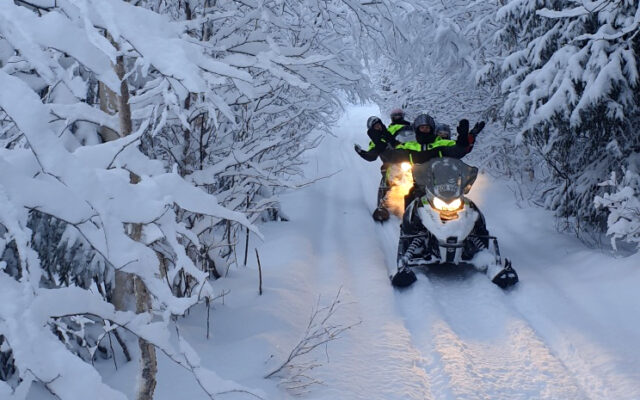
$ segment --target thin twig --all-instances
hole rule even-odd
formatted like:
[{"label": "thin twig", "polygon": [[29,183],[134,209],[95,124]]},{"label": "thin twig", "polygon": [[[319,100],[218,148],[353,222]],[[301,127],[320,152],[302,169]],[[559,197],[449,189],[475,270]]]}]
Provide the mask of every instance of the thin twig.
[{"label": "thin twig", "polygon": [[110,331],[107,332],[110,347],[112,354],[112,356],[114,364],[115,369],[118,370],[118,367],[116,359],[116,355],[114,350]]},{"label": "thin twig", "polygon": [[122,349],[126,359],[128,363],[132,360],[131,356],[125,343],[116,329],[113,330],[115,337]]},{"label": "thin twig", "polygon": [[[313,309],[303,337],[293,348],[285,361],[272,371],[263,377],[268,378],[275,376],[285,369],[294,370],[293,376],[304,376],[304,372],[316,366],[314,363],[308,364],[295,364],[294,361],[300,357],[329,342],[338,339],[342,333],[361,323],[361,321],[350,325],[333,324],[330,320],[336,314],[340,300],[341,288],[329,306],[320,307],[320,296]],[[309,382],[310,385],[315,382]]]},{"label": "thin twig", "polygon": [[257,248],[255,249],[258,266],[259,276],[259,295],[262,295],[262,273],[261,264]]}]

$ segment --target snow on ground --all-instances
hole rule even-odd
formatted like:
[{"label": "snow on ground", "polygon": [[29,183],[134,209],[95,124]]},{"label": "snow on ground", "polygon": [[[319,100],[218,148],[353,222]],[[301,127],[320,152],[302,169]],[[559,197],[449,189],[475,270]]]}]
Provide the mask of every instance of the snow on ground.
[{"label": "snow on ground", "polygon": [[[278,384],[281,378],[263,379],[264,375],[275,368],[301,338],[315,303],[326,304],[340,291],[342,301],[332,323],[344,326],[355,325],[340,337],[295,362],[315,360],[320,364],[308,374],[324,384],[311,387],[307,399],[640,399],[640,349],[636,344],[640,333],[640,293],[640,255],[617,259],[600,251],[587,249],[578,240],[555,232],[552,214],[544,210],[517,206],[507,185],[481,174],[470,196],[484,212],[490,232],[499,238],[502,254],[511,259],[522,280],[512,291],[503,292],[480,273],[455,273],[419,274],[417,283],[405,290],[393,290],[388,277],[394,266],[400,221],[393,218],[382,226],[371,219],[379,177],[379,162],[366,163],[352,149],[354,143],[367,144],[364,124],[369,115],[378,114],[377,107],[352,107],[331,136],[309,157],[308,178],[330,176],[283,197],[283,208],[290,221],[262,225],[265,242],[251,238],[248,267],[232,268],[228,278],[214,282],[217,291],[230,291],[210,311],[211,339],[206,340],[206,309],[197,309],[181,323],[185,334],[200,353],[204,365],[215,370],[223,378],[239,382],[264,398],[279,399],[292,398],[294,394]],[[156,399],[206,399],[191,376],[162,357]],[[108,377],[109,382],[132,394],[131,365]],[[263,271],[264,295],[258,296],[257,246]],[[226,393],[220,399],[251,399],[246,393]]]}]

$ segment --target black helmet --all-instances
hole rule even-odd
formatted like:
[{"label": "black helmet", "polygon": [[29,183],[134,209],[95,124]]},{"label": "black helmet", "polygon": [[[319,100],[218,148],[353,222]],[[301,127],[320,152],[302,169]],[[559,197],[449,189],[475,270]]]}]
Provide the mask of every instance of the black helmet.
[{"label": "black helmet", "polygon": [[[421,144],[427,144],[433,142],[435,139],[435,128],[436,128],[434,119],[430,116],[426,114],[421,114],[416,117],[413,125],[416,136],[416,140]],[[419,131],[419,127],[425,125],[431,128],[429,133],[424,133]]]},{"label": "black helmet", "polygon": [[427,114],[419,114],[415,119],[413,125],[416,132],[419,126],[427,125],[431,127],[432,134],[434,131],[435,133],[435,128],[436,128],[434,119],[430,116]]},{"label": "black helmet", "polygon": [[376,116],[372,116],[368,118],[367,123],[367,128],[370,129],[377,123],[381,123],[382,125],[382,122],[380,118]]}]

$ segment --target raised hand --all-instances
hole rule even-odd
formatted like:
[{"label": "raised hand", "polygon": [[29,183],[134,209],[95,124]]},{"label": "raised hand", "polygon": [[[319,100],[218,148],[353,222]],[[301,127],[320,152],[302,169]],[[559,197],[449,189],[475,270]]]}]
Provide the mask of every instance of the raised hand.
[{"label": "raised hand", "polygon": [[457,127],[457,131],[459,135],[467,135],[469,132],[469,121],[466,119],[461,119]]},{"label": "raised hand", "polygon": [[475,136],[482,131],[482,130],[485,126],[485,122],[483,121],[479,121],[481,122],[476,123],[470,132],[471,135]]}]

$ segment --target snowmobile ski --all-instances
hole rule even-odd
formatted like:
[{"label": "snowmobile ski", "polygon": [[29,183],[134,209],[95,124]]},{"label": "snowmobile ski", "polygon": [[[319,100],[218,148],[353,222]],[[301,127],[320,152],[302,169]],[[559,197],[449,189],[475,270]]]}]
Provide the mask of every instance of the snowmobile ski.
[{"label": "snowmobile ski", "polygon": [[397,273],[391,277],[391,282],[394,287],[405,287],[409,286],[414,283],[417,279],[416,275],[411,269],[407,268],[402,268],[397,271]]},{"label": "snowmobile ski", "polygon": [[512,268],[511,261],[505,258],[505,264],[504,268],[493,277],[492,282],[501,288],[505,289],[514,285],[519,281],[516,271]]}]

